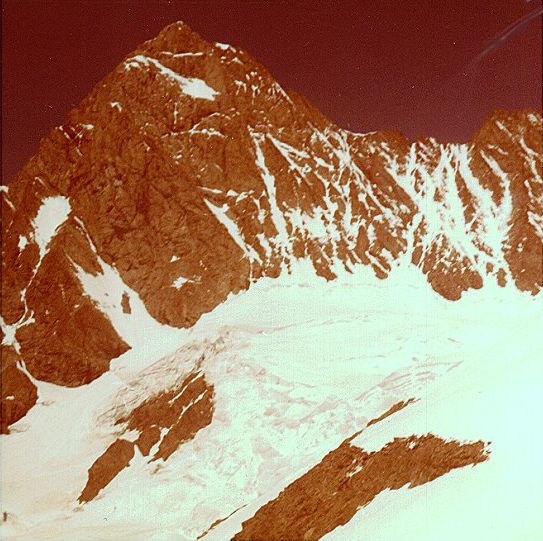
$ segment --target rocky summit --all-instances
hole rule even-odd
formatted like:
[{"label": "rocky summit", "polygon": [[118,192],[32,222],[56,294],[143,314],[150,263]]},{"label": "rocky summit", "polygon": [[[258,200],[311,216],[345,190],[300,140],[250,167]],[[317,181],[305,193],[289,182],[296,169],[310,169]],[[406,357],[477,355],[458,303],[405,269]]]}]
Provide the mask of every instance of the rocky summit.
[{"label": "rocky summit", "polygon": [[[349,522],[382,491],[426,485],[450,471],[470,464],[483,471],[493,456],[483,431],[441,435],[433,428],[396,435],[373,450],[351,443],[392,420],[429,407],[419,385],[447,373],[464,357],[452,349],[435,365],[381,369],[343,402],[339,390],[317,397],[310,393],[321,384],[251,364],[249,358],[263,358],[281,342],[239,339],[236,302],[246,303],[242,331],[258,325],[264,335],[299,324],[297,310],[309,316],[321,309],[322,324],[339,315],[361,322],[386,300],[371,301],[371,291],[394,291],[388,312],[373,312],[384,328],[368,342],[382,344],[385,359],[395,357],[386,336],[393,333],[395,300],[401,305],[400,285],[418,292],[397,325],[409,328],[410,314],[426,310],[426,332],[435,313],[460,309],[475,316],[458,335],[432,334],[458,342],[477,326],[477,295],[511,295],[527,304],[521,313],[533,315],[543,284],[543,123],[541,111],[495,111],[468,143],[454,144],[427,138],[411,141],[398,132],[351,133],[333,124],[300,95],[283,89],[263,66],[234,46],[206,42],[183,23],[174,23],[131,53],[42,141],[38,152],[12,181],[2,186],[2,430],[6,461],[23,445],[44,445],[43,430],[73,443],[58,417],[45,414],[48,393],[63,406],[92,398],[77,438],[94,439],[65,490],[75,510],[105,503],[107,490],[133,491],[129,471],[146,466],[158,480],[149,491],[154,494],[169,468],[219,497],[190,496],[200,507],[178,512],[167,527],[133,530],[121,520],[110,533],[92,539],[160,539],[317,540]],[[223,449],[222,482],[213,481],[182,464],[176,470],[170,461],[218,423],[234,422],[222,405],[228,394],[232,403],[268,404],[260,416],[300,428],[318,410],[319,420],[289,441],[306,448],[303,461],[287,443],[274,451],[269,430],[237,426],[238,433],[251,433],[253,450],[239,464],[232,439]],[[317,285],[299,306],[303,288],[276,301],[267,296],[302,268]],[[25,524],[23,503],[18,512],[6,508],[4,523],[38,540],[32,513]],[[291,344],[307,344],[296,354],[318,371],[310,335],[289,338]],[[354,305],[322,299],[338,287],[360,294]],[[84,525],[50,539],[87,539]],[[264,323],[262,313],[281,305],[286,314]],[[246,347],[252,352],[240,369],[230,358]],[[348,281],[362,273],[366,290],[349,289]],[[507,327],[502,320],[492,330],[487,348]],[[249,473],[232,486],[225,482],[245,467]],[[212,455],[201,454],[210,471],[220,470]],[[212,338],[208,331],[214,317],[223,325]],[[306,412],[301,417],[286,415],[285,405]],[[169,350],[159,333],[175,337]],[[182,486],[167,493],[172,498],[182,498]],[[353,344],[366,331],[348,332]],[[282,397],[276,413],[271,396]],[[258,301],[242,301],[259,291]],[[463,352],[474,350],[466,337]]]}]

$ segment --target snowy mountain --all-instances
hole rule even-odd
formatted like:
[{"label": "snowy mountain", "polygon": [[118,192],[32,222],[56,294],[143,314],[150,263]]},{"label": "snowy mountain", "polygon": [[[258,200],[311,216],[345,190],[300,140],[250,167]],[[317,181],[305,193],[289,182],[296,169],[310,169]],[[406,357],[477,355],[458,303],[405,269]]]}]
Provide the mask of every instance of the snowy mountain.
[{"label": "snowy mountain", "polygon": [[537,494],[543,475],[537,452],[543,442],[531,419],[542,409],[540,328],[543,320],[543,123],[541,111],[495,112],[468,144],[440,144],[432,138],[411,142],[396,132],[354,134],[334,126],[299,95],[284,91],[266,70],[244,52],[228,45],[207,43],[181,23],[175,23],[128,55],[41,144],[39,151],[9,185],[2,186],[2,486],[3,536],[9,539],[227,540],[485,539],[536,540],[542,528]]}]

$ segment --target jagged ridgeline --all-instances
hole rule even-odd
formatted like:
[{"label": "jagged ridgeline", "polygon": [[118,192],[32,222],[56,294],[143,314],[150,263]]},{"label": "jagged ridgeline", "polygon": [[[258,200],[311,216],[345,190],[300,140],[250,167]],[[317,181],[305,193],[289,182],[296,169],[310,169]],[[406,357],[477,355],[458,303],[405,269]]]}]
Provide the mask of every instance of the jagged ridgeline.
[{"label": "jagged ridgeline", "polygon": [[107,372],[111,360],[131,348],[130,318],[187,328],[233,293],[247,288],[262,276],[277,277],[299,259],[309,260],[319,274],[332,281],[338,272],[366,264],[383,280],[396,265],[415,265],[425,274],[430,285],[446,299],[457,300],[465,290],[496,282],[536,294],[543,285],[542,111],[496,112],[467,144],[445,144],[430,138],[413,142],[396,132],[354,134],[335,126],[296,93],[283,90],[265,69],[244,52],[228,45],[206,43],[186,26],[177,22],[130,54],[68,116],[67,121],[44,138],[37,153],[10,184],[2,187],[2,385],[2,433],[29,410],[38,398],[31,377],[65,386],[80,386]]}]

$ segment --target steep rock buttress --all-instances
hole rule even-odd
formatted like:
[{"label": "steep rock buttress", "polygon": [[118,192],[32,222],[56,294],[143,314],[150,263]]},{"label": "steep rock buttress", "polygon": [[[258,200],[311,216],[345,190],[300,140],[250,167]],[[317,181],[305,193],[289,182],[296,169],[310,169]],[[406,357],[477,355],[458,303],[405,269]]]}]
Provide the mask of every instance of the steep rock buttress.
[{"label": "steep rock buttress", "polygon": [[181,23],[175,23],[130,54],[69,115],[65,123],[42,140],[39,151],[10,184],[2,187],[2,247],[3,433],[36,402],[34,386],[28,376],[69,387],[88,383],[108,370],[110,361],[130,348],[130,341],[116,322],[116,314],[130,314],[130,299],[141,300],[149,316],[168,326],[189,327],[233,293],[248,288],[257,278],[287,272],[295,259],[308,258],[320,275],[332,280],[339,270],[368,264],[381,279],[397,264],[416,264],[436,291],[450,299],[458,299],[465,289],[481,287],[486,280],[509,283],[535,294],[543,287],[543,226],[542,117],[540,112],[496,112],[468,144],[441,144],[432,139],[411,142],[396,132],[353,134],[336,127],[295,92],[285,92],[265,69],[243,52],[231,46],[207,43]]}]

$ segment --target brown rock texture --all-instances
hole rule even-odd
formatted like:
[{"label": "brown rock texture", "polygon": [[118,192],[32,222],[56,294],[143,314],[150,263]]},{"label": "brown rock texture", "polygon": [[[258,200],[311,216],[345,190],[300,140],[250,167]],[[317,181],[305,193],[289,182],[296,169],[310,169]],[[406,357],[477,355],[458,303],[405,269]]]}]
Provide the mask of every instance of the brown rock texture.
[{"label": "brown rock texture", "polygon": [[[396,132],[353,134],[334,126],[299,95],[284,91],[266,70],[245,53],[233,47],[207,43],[182,23],[175,23],[128,55],[68,116],[67,121],[43,139],[39,151],[8,186],[2,186],[2,326],[4,346],[13,348],[31,375],[42,380],[72,387],[88,383],[108,370],[110,361],[130,348],[82,280],[82,275],[99,276],[111,270],[141,298],[149,314],[163,324],[188,328],[232,293],[246,288],[261,276],[275,277],[289,270],[298,258],[309,259],[319,274],[333,280],[339,267],[368,265],[383,279],[399,260],[419,266],[434,289],[449,299],[458,299],[465,289],[480,287],[488,279],[536,293],[543,287],[543,246],[542,115],[537,111],[496,112],[467,145],[441,144],[431,138],[412,142]],[[9,396],[15,396],[17,412],[28,410],[32,403],[19,387],[27,385],[15,370],[2,371],[2,384]],[[123,314],[132,313],[128,297],[112,288],[108,302],[120,306]],[[61,219],[49,202],[65,201],[67,215]]]},{"label": "brown rock texture", "polygon": [[233,511],[228,515],[225,517],[216,520],[204,531],[200,534],[198,535],[196,539],[200,539],[204,537],[213,529],[220,524],[224,522],[233,515],[243,508],[245,505],[238,508]]},{"label": "brown rock texture", "polygon": [[5,381],[10,381],[12,385],[6,385],[2,384],[1,397],[1,419],[0,434],[9,434],[9,426],[24,416],[29,409],[37,402],[37,391],[35,386],[27,376],[17,365],[20,360],[20,358],[12,347],[2,347],[2,358],[1,373],[2,383]]},{"label": "brown rock texture", "polygon": [[97,496],[101,489],[108,485],[118,474],[122,470],[127,467],[134,456],[134,444],[121,438],[111,444],[107,449],[93,464],[89,470],[88,479],[87,483],[79,497],[81,503],[87,502],[93,499]]},{"label": "brown rock texture", "polygon": [[149,398],[135,408],[128,416],[119,418],[115,424],[125,426],[127,430],[134,430],[140,433],[134,443],[119,436],[93,464],[89,470],[87,483],[79,497],[82,504],[95,498],[101,490],[111,482],[124,468],[128,467],[137,447],[143,456],[148,456],[155,444],[160,443],[151,460],[167,460],[178,448],[183,443],[193,438],[197,432],[211,423],[213,415],[213,387],[207,384],[202,372],[195,372],[186,377],[180,386]]},{"label": "brown rock texture", "polygon": [[124,313],[129,314],[131,313],[131,309],[129,297],[126,293],[123,293],[121,300],[121,304],[123,312]]},{"label": "brown rock texture", "polygon": [[376,424],[388,417],[401,410],[408,406],[410,404],[416,401],[415,397],[410,399],[403,401],[397,403],[392,406],[385,412],[381,415],[376,418],[370,420],[367,424],[367,426],[372,426],[370,425]]},{"label": "brown rock texture", "polygon": [[126,423],[129,430],[137,430],[140,434],[136,443],[143,455],[147,455],[154,444],[160,441],[159,447],[152,460],[162,459],[167,460],[180,444],[192,438],[201,429],[211,423],[213,412],[213,387],[208,385],[202,372],[195,372],[187,377],[180,386],[155,396],[147,400],[133,410],[128,418],[123,417],[118,420],[117,424]]},{"label": "brown rock texture", "polygon": [[410,488],[430,482],[453,469],[477,464],[486,460],[488,454],[482,441],[464,444],[454,441],[446,441],[432,434],[421,436],[412,436],[408,438],[396,438],[379,451],[368,453],[346,441],[325,457],[320,463],[283,490],[279,496],[259,509],[255,515],[243,523],[243,529],[233,537],[233,541],[316,541],[337,527],[347,523],[361,507],[367,505],[382,491],[388,489],[398,489],[406,485]]}]

